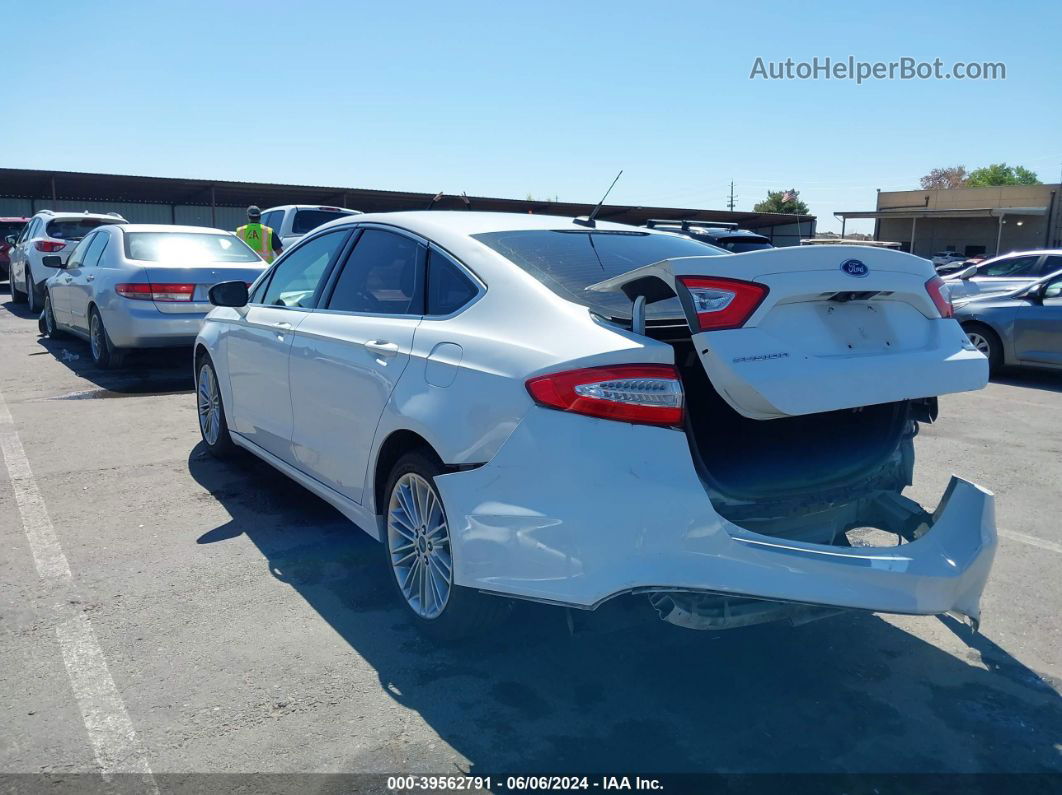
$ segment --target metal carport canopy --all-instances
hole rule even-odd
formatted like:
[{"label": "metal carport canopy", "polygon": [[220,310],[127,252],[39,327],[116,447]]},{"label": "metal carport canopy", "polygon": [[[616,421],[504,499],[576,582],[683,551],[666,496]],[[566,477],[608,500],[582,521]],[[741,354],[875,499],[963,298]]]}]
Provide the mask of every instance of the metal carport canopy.
[{"label": "metal carport canopy", "polygon": [[[263,208],[285,204],[341,205],[367,212],[384,212],[427,208],[437,193],[394,191],[370,189],[123,175],[61,171],[2,168],[0,172],[0,197],[33,199],[40,201],[104,201],[224,207],[245,207],[254,203]],[[605,205],[597,217],[626,224],[643,225],[650,218],[703,221],[734,221],[749,229],[815,222],[815,216],[629,205]],[[469,196],[468,200],[473,210],[545,214],[571,217],[589,214],[594,204]],[[466,209],[465,198],[456,193],[447,193],[431,206],[435,209]]]}]

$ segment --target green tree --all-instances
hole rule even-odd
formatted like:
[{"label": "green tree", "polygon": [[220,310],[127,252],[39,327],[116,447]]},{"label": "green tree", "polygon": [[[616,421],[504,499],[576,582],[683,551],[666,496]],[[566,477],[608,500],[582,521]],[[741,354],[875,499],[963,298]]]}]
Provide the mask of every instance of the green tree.
[{"label": "green tree", "polygon": [[797,214],[809,214],[809,208],[799,197],[799,192],[794,188],[786,190],[769,191],[766,199],[754,205],[754,212]]},{"label": "green tree", "polygon": [[972,187],[1019,185],[1032,185],[1041,184],[1036,173],[1022,166],[1009,166],[1005,163],[997,163],[976,169],[970,173],[965,186]]}]

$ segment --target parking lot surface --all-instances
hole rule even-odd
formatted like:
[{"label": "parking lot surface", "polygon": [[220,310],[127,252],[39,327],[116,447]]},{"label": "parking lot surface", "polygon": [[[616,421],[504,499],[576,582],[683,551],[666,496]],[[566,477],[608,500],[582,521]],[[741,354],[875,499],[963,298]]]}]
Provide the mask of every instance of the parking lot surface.
[{"label": "parking lot surface", "polygon": [[615,629],[615,610],[575,617],[573,633],[564,610],[517,604],[507,624],[476,643],[442,649],[417,634],[391,593],[379,546],[313,495],[248,455],[219,463],[199,443],[189,353],[137,356],[120,372],[96,371],[83,342],[39,338],[36,321],[2,293],[0,299],[0,425],[7,469],[0,469],[0,686],[5,695],[0,743],[0,772],[336,772],[505,774],[511,772],[907,772],[1062,771],[1062,377],[1008,373],[981,392],[942,398],[939,421],[918,437],[917,484],[907,493],[932,508],[953,472],[995,491],[1001,539],[977,635],[955,620],[849,613],[798,627],[773,625],[714,633],[689,632],[651,621]]}]

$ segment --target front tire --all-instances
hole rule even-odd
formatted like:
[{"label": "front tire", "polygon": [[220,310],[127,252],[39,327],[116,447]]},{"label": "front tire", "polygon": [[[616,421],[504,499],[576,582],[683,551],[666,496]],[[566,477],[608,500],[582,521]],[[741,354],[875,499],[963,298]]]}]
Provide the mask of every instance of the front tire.
[{"label": "front tire", "polygon": [[972,323],[962,327],[971,343],[980,352],[988,358],[990,374],[997,374],[1003,367],[1003,349],[1001,340],[993,329],[978,323]]},{"label": "front tire", "polygon": [[50,294],[46,294],[41,314],[38,321],[38,327],[41,334],[46,337],[54,340],[62,334],[56,325]]},{"label": "front tire", "polygon": [[196,383],[197,407],[201,436],[211,454],[219,458],[229,458],[236,450],[227,426],[219,383],[212,361],[208,355],[204,354],[197,360]]},{"label": "front tire", "polygon": [[383,546],[390,577],[406,610],[420,630],[439,641],[452,641],[480,633],[498,622],[508,610],[508,603],[501,598],[488,596],[454,584],[451,539],[444,505],[433,479],[444,471],[437,461],[421,452],[410,452],[401,457],[393,468],[385,490],[386,519]]},{"label": "front tire", "polygon": [[102,317],[99,310],[93,306],[90,310],[89,327],[89,338],[91,355],[94,363],[102,369],[114,369],[121,366],[124,358],[122,352],[113,345],[104,325]]}]

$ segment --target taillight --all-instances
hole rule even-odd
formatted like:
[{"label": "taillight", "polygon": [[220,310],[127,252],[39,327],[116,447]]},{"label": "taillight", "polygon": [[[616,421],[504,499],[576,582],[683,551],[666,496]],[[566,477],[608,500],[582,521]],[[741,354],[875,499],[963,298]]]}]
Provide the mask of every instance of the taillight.
[{"label": "taillight", "polygon": [[35,248],[39,251],[49,253],[53,253],[62,250],[66,244],[62,242],[42,241],[35,241]]},{"label": "taillight", "polygon": [[549,407],[590,416],[634,423],[667,426],[677,426],[683,423],[683,389],[676,369],[668,365],[616,365],[580,369],[554,373],[533,378],[527,381],[526,387],[536,402]]},{"label": "taillight", "polygon": [[147,283],[122,283],[115,286],[116,292],[121,296],[129,299],[165,302],[192,301],[195,289],[195,284],[183,284],[165,283],[161,284]]},{"label": "taillight", "polygon": [[768,293],[769,287],[757,283],[720,277],[680,277],[679,280],[689,291],[699,326],[695,331],[706,331],[739,328],[744,324],[762,302]]},{"label": "taillight", "polygon": [[925,287],[932,301],[940,313],[942,318],[948,318],[953,316],[954,312],[950,296],[950,291],[946,283],[938,276],[933,276],[925,283]]}]

